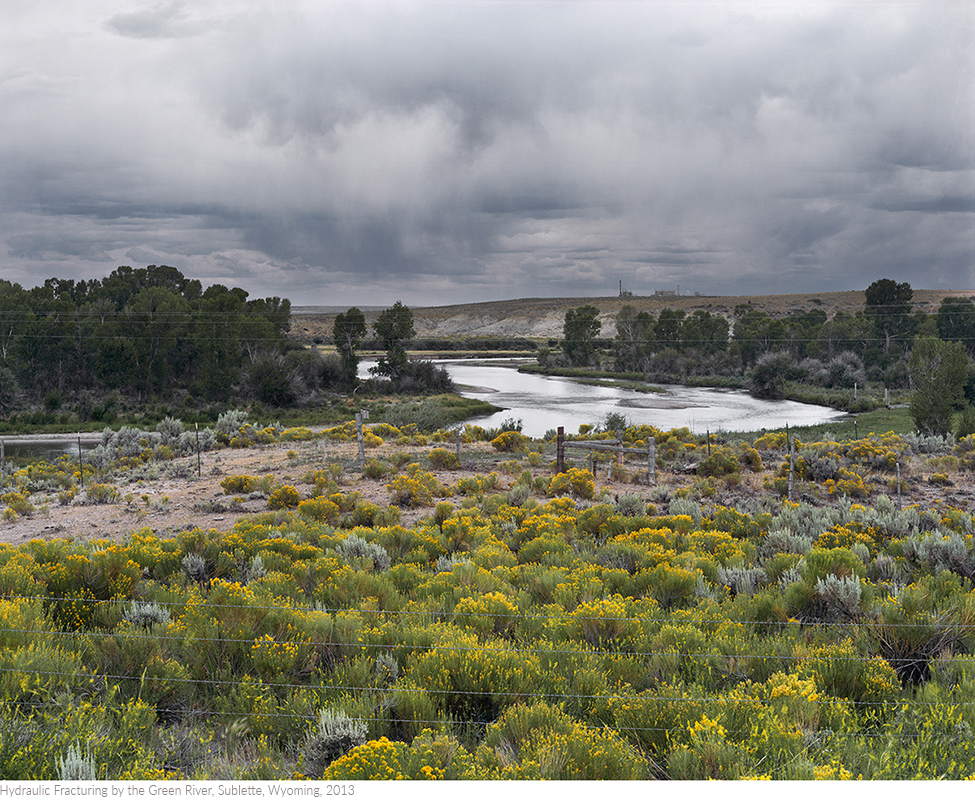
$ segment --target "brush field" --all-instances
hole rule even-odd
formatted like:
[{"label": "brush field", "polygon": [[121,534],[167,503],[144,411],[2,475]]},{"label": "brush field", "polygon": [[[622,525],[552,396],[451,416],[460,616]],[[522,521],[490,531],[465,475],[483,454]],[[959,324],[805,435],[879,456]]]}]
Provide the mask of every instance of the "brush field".
[{"label": "brush field", "polygon": [[[324,429],[261,427],[238,415],[209,432],[199,466],[176,420],[156,430],[110,436],[81,477],[71,460],[26,466],[4,477],[5,544],[0,547],[0,779],[108,779],[766,779],[955,779],[975,776],[975,609],[972,499],[975,441],[874,433],[853,441],[796,441],[794,459],[782,432],[724,440],[639,426],[621,433],[625,446],[641,452],[656,447],[653,480],[645,456],[604,457],[592,468],[587,450],[571,449],[566,473],[554,472],[554,443],[465,425],[458,460],[455,433],[368,425],[360,470],[354,423]],[[616,435],[588,428],[572,439],[613,443]]]}]

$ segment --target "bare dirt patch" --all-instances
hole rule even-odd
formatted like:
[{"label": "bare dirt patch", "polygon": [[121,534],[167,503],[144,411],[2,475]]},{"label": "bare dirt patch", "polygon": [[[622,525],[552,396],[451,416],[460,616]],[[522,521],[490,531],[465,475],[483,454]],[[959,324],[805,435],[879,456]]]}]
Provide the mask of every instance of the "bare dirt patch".
[{"label": "bare dirt patch", "polygon": [[[36,511],[11,522],[0,522],[0,543],[18,544],[33,539],[122,539],[134,531],[148,529],[163,537],[183,530],[195,528],[229,530],[243,515],[268,511],[266,499],[259,497],[246,498],[234,511],[214,511],[209,508],[216,504],[229,505],[229,498],[220,484],[227,475],[272,475],[277,483],[295,485],[305,498],[313,487],[302,483],[304,476],[334,463],[343,467],[338,486],[343,493],[359,492],[363,499],[384,507],[391,503],[385,482],[366,478],[358,470],[357,446],[353,443],[331,443],[318,440],[306,442],[285,442],[240,449],[224,449],[202,453],[198,467],[196,456],[159,464],[160,478],[128,480],[124,472],[111,482],[118,488],[119,499],[112,503],[59,505],[57,492],[35,493],[29,498]],[[367,451],[367,458],[391,457],[394,453],[409,453],[445,485],[452,485],[464,477],[491,471],[501,459],[488,445],[465,445],[460,470],[435,470],[428,467],[426,457],[429,447],[402,447],[385,444],[379,449]],[[402,523],[408,526],[432,512],[431,508],[401,509]],[[173,477],[172,472],[190,473],[185,477]],[[506,475],[503,485],[511,483]]]},{"label": "bare dirt patch", "polygon": [[[245,498],[235,510],[212,510],[219,505],[229,506],[230,500],[219,483],[229,474],[272,475],[276,483],[295,485],[304,499],[313,488],[302,480],[307,474],[336,463],[342,466],[338,487],[343,493],[358,492],[363,499],[383,507],[391,504],[386,484],[392,477],[373,481],[359,472],[356,443],[306,442],[285,442],[240,449],[222,449],[201,454],[198,473],[196,456],[159,464],[159,478],[128,479],[123,472],[112,481],[119,491],[116,503],[59,505],[57,492],[31,494],[34,513],[9,522],[0,521],[0,543],[19,544],[32,539],[121,540],[137,530],[148,529],[163,538],[193,528],[229,530],[245,515],[267,512],[267,500],[260,496]],[[426,456],[431,447],[403,447],[387,443],[366,453],[367,458],[392,459],[395,454],[407,453],[446,486],[454,486],[463,478],[498,471],[501,476],[496,492],[511,488],[521,470],[529,468],[522,455],[496,453],[489,444],[463,445],[460,470],[431,469]],[[930,507],[940,502],[965,510],[975,506],[975,474],[952,471],[950,486],[933,485],[922,458],[905,469],[903,504]],[[672,491],[693,486],[698,479],[693,475],[658,471],[656,484],[610,481],[604,467],[599,468],[596,482],[597,494],[605,489],[613,495],[636,494],[648,500],[659,499],[661,489]],[[742,474],[742,482],[734,487],[718,481],[715,495],[703,498],[704,505],[733,505],[754,500],[769,491],[762,485],[771,472]],[[432,507],[401,508],[401,524],[408,527],[432,513]],[[554,458],[554,447],[549,445],[541,465],[531,468],[532,476],[552,476],[546,465]],[[797,486],[797,499],[819,504],[837,501],[820,491],[816,497],[803,496],[804,487]],[[446,499],[459,506],[464,498],[456,495]],[[774,468],[780,461],[770,458],[766,467]],[[626,464],[632,475],[641,467]],[[522,465],[505,470],[505,463]],[[875,495],[887,492],[878,486]],[[870,499],[855,501],[870,504]]]}]

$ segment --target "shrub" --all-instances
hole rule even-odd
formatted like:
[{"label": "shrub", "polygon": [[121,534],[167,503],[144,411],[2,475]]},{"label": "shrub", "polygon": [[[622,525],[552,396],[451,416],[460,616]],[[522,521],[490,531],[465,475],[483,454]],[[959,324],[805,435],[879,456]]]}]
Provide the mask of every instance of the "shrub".
[{"label": "shrub", "polygon": [[387,462],[376,459],[368,459],[365,464],[363,470],[363,475],[368,478],[375,480],[380,480],[386,477],[390,472],[392,468]]},{"label": "shrub", "polygon": [[240,494],[245,495],[255,491],[259,483],[259,478],[249,475],[233,475],[228,476],[221,480],[220,485],[224,490],[224,494]]},{"label": "shrub", "polygon": [[969,597],[959,600],[955,606],[940,610],[936,609],[936,600],[923,584],[902,588],[894,598],[881,604],[879,618],[872,622],[871,629],[877,649],[895,671],[903,685],[926,683],[930,676],[930,663],[936,656],[947,656],[956,651],[969,651],[971,638],[975,632],[975,613]]},{"label": "shrub", "polygon": [[432,505],[433,497],[444,495],[450,491],[442,486],[431,473],[418,469],[418,465],[412,465],[406,475],[397,476],[387,486],[387,490],[391,493],[393,501],[398,505],[404,507],[416,507]]},{"label": "shrub", "polygon": [[719,477],[734,474],[740,471],[741,465],[737,457],[728,447],[715,447],[710,454],[698,465],[697,474],[704,477]]},{"label": "shrub", "polygon": [[352,719],[342,711],[335,712],[329,709],[322,709],[319,714],[316,726],[307,733],[301,748],[303,774],[315,778],[321,777],[327,767],[334,761],[366,741],[367,726],[364,720]]},{"label": "shrub", "polygon": [[549,485],[548,492],[550,496],[557,496],[569,494],[585,499],[592,499],[595,494],[595,481],[587,470],[576,468],[570,468],[567,472],[555,475]]},{"label": "shrub", "polygon": [[492,447],[499,452],[517,452],[524,451],[527,447],[529,439],[519,431],[509,430],[501,433],[495,438],[491,442]]},{"label": "shrub", "polygon": [[294,486],[286,485],[280,487],[271,493],[267,502],[268,508],[272,510],[297,508],[301,500],[300,496],[297,490]]},{"label": "shrub", "polygon": [[330,500],[320,497],[303,500],[299,503],[296,510],[299,515],[318,522],[324,522],[334,525],[338,523],[340,516],[340,510],[338,506]]},{"label": "shrub", "polygon": [[622,516],[628,517],[644,516],[647,512],[646,502],[639,495],[629,494],[624,494],[616,498],[615,502],[616,512]]},{"label": "shrub", "polygon": [[9,492],[2,495],[0,499],[7,504],[9,511],[15,516],[29,516],[36,510],[29,499],[29,492],[24,491],[22,492]]},{"label": "shrub", "polygon": [[391,560],[385,548],[377,542],[369,542],[355,534],[351,534],[340,543],[338,549],[346,560],[369,560],[373,569],[379,573],[390,568]]},{"label": "shrub", "polygon": [[475,754],[478,764],[492,780],[638,780],[646,777],[646,763],[637,750],[626,742],[614,731],[606,729],[595,730],[572,718],[559,709],[541,701],[528,706],[519,705],[508,708],[498,721],[488,727],[483,742]]},{"label": "shrub", "polygon": [[57,769],[59,781],[96,781],[98,777],[95,762],[90,750],[83,754],[79,743],[74,743],[68,747],[66,754],[58,759]]},{"label": "shrub", "polygon": [[87,492],[87,498],[89,502],[96,504],[109,504],[117,502],[119,496],[117,488],[109,484],[95,484],[88,487]]},{"label": "shrub", "polygon": [[455,453],[443,448],[433,448],[427,455],[427,459],[432,468],[441,469],[451,469],[449,470],[459,469],[460,465]]},{"label": "shrub", "polygon": [[517,605],[499,592],[489,592],[478,598],[463,597],[455,608],[455,623],[463,627],[469,628],[483,635],[495,635],[507,638],[511,636],[519,616]]},{"label": "shrub", "polygon": [[147,602],[135,601],[123,614],[123,619],[131,624],[148,628],[155,624],[167,624],[170,619],[170,612],[154,601]]},{"label": "shrub", "polygon": [[738,594],[751,595],[762,585],[767,582],[767,575],[765,570],[759,567],[755,568],[737,566],[729,567],[719,566],[717,572],[718,581],[729,588],[733,597]]},{"label": "shrub", "polygon": [[537,693],[542,682],[541,666],[538,654],[510,649],[499,641],[480,642],[473,633],[458,633],[442,646],[418,655],[407,674],[399,683],[407,682],[402,689],[410,687],[423,688],[443,711],[458,718],[479,722],[493,721],[505,708]]},{"label": "shrub", "polygon": [[727,739],[727,732],[722,725],[706,716],[702,716],[690,729],[690,743],[677,746],[668,759],[668,776],[676,780],[697,780],[738,779],[741,768],[741,756],[739,748],[735,743]]},{"label": "shrub", "polygon": [[182,560],[182,565],[185,572],[190,579],[199,583],[204,583],[207,579],[207,568],[205,559],[197,553],[188,553]]},{"label": "shrub", "polygon": [[215,428],[218,440],[224,443],[229,443],[231,439],[238,435],[243,427],[247,424],[248,416],[247,412],[238,410],[230,410],[219,415]]},{"label": "shrub", "polygon": [[816,579],[816,592],[829,608],[839,611],[844,617],[855,618],[860,614],[862,589],[860,578],[856,576],[841,576],[831,573]]}]

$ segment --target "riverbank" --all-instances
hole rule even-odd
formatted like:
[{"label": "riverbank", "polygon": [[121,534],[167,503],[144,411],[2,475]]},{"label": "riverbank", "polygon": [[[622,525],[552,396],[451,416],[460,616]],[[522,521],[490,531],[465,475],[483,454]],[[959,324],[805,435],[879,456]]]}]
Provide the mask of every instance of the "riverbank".
[{"label": "riverbank", "polygon": [[[651,382],[641,373],[623,373],[579,367],[547,367],[536,364],[521,365],[519,371],[531,374],[568,377],[581,383],[594,382],[598,385],[611,385],[643,392],[663,392],[662,384],[704,388],[748,390],[748,381],[745,377],[716,375],[696,376],[658,376],[659,380]],[[888,401],[891,406],[904,405],[909,401],[910,392],[899,390],[888,391],[886,399],[883,390],[869,389],[862,387],[843,389],[832,389],[795,382],[786,382],[778,399],[824,406],[852,414],[859,414],[887,407]]]}]

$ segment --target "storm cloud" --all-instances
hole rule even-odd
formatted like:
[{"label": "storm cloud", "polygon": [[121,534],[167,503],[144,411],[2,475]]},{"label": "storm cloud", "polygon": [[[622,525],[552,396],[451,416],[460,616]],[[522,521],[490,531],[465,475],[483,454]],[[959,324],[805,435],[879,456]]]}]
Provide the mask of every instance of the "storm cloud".
[{"label": "storm cloud", "polygon": [[881,276],[927,288],[975,289],[975,13],[970,3],[437,2],[281,3],[233,0],[194,4],[56,0],[42,5],[15,0],[0,9],[0,277],[32,286],[49,277],[102,277],[118,265],[169,264],[204,282],[241,286],[256,296],[285,295],[297,304],[432,304],[530,296],[597,296],[615,293],[619,282],[639,295],[659,289],[735,294],[861,289]]}]

